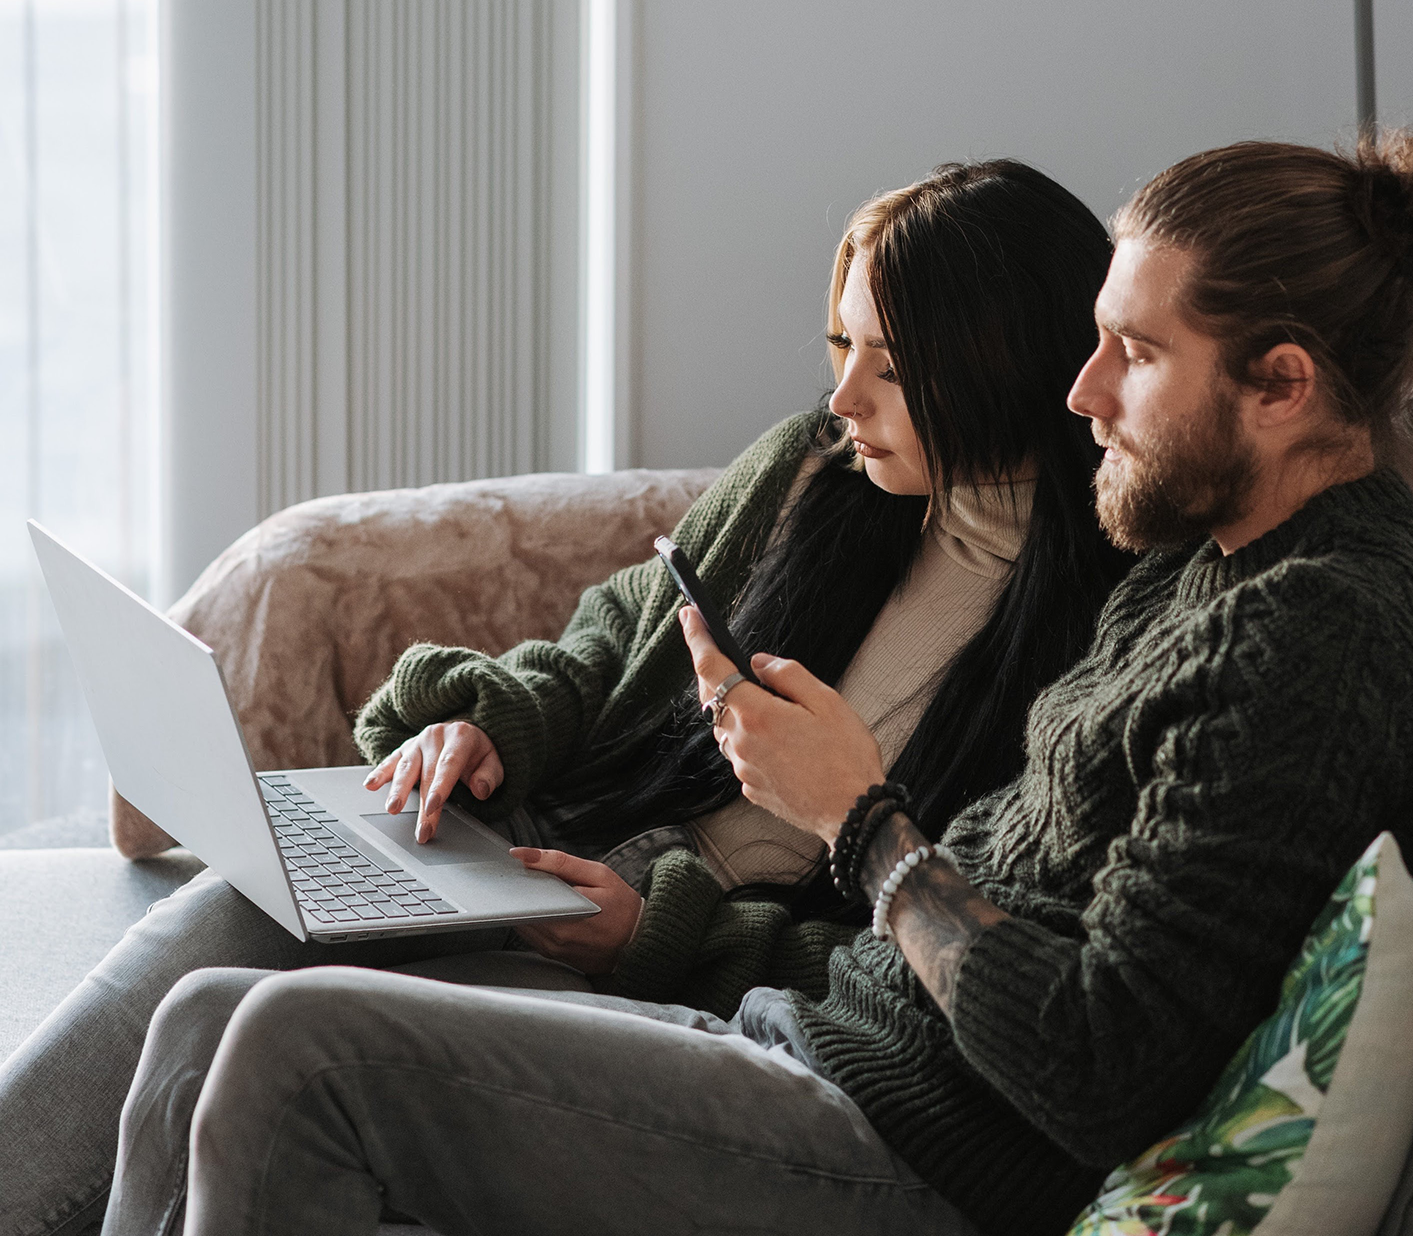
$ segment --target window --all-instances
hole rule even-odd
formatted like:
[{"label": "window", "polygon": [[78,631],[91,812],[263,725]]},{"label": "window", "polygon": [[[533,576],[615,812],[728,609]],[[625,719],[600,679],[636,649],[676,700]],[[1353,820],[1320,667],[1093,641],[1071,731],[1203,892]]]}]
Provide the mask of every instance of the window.
[{"label": "window", "polygon": [[0,0],[0,156],[5,166],[0,204],[0,430],[5,462],[0,497],[0,833],[53,816],[103,811],[107,769],[31,550],[23,520],[34,517],[142,595],[150,591],[156,534],[157,146],[156,0]]}]

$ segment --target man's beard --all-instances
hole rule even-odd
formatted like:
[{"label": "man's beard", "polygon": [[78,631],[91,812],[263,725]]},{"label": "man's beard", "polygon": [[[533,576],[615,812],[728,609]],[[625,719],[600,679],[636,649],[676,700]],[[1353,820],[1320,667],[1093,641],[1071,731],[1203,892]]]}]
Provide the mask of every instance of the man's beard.
[{"label": "man's beard", "polygon": [[1178,426],[1169,426],[1142,444],[1120,442],[1115,434],[1100,438],[1101,445],[1112,444],[1121,451],[1121,462],[1103,461],[1094,479],[1099,522],[1115,546],[1133,552],[1188,543],[1244,517],[1256,475],[1255,453],[1240,433],[1236,393],[1214,380],[1203,406]]}]

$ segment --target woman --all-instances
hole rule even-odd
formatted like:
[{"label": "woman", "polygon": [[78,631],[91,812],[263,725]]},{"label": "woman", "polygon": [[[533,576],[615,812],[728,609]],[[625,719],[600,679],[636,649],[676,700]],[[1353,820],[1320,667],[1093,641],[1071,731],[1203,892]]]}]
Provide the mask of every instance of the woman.
[{"label": "woman", "polygon": [[[785,421],[748,450],[691,509],[673,535],[692,556],[747,647],[767,647],[800,660],[865,714],[896,775],[930,788],[918,821],[934,831],[959,807],[1014,775],[1028,700],[1084,648],[1099,608],[1126,562],[1105,548],[1088,493],[1097,451],[1063,397],[1093,343],[1092,303],[1109,259],[1105,231],[1079,201],[1034,169],[1003,161],[941,167],[931,178],[864,206],[840,246],[829,300],[837,385],[831,409]],[[357,735],[396,811],[420,782],[424,840],[454,784],[469,786],[483,818],[500,820],[526,862],[577,882],[606,912],[582,923],[521,932],[539,954],[571,963],[525,976],[484,932],[332,946],[299,944],[214,878],[204,876],[153,910],[5,1067],[0,1084],[0,1160],[35,1164],[2,1203],[26,1231],[54,1232],[102,1213],[121,1103],[154,1008],[171,991],[143,1057],[144,1076],[127,1107],[124,1144],[172,1142],[147,1174],[130,1168],[112,1202],[117,1230],[139,1230],[180,1194],[185,1127],[202,1073],[186,1071],[187,1099],[149,1105],[138,1096],[164,1062],[183,1057],[162,1034],[220,1030],[208,1000],[229,1011],[259,971],[335,963],[385,968],[418,964],[447,978],[585,990],[585,974],[623,995],[666,999],[642,979],[662,925],[642,912],[642,860],[668,847],[699,851],[686,873],[733,889],[728,920],[799,919],[814,942],[790,985],[822,993],[826,947],[857,930],[822,866],[823,848],[744,800],[695,704],[671,585],[655,560],[590,589],[558,643],[529,642],[496,659],[455,649],[412,648],[361,715]],[[671,995],[709,1021],[736,1013],[754,972],[726,925],[697,949],[692,975]],[[26,1148],[36,1110],[66,1149],[61,1159],[37,1158]],[[790,1042],[789,1016],[775,1005],[740,1010]],[[227,966],[178,985],[185,973]]]},{"label": "woman", "polygon": [[[1098,533],[1089,490],[1099,455],[1082,423],[1063,413],[1064,392],[1093,342],[1092,303],[1107,261],[1107,239],[1087,208],[1042,174],[1011,161],[941,167],[928,180],[869,202],[853,218],[836,255],[829,300],[829,338],[837,383],[827,419],[811,413],[783,423],[744,454],[675,532],[717,599],[739,598],[732,624],[746,647],[779,649],[840,690],[876,733],[894,777],[929,787],[919,817],[933,833],[963,805],[1017,772],[1024,712],[1037,690],[1067,667],[1088,640],[1099,605],[1127,564]],[[558,646],[530,643],[501,658],[423,645],[409,650],[361,715],[355,734],[395,812],[420,782],[419,839],[432,837],[441,805],[459,784],[469,790],[483,819],[518,815],[516,833],[563,843],[580,854],[609,854],[610,864],[637,884],[651,855],[672,844],[697,850],[726,888],[768,888],[802,917],[839,911],[822,859],[824,848],[743,799],[683,683],[688,666],[671,619],[678,597],[655,561],[590,590]],[[602,869],[550,855],[526,861],[575,882],[609,912],[562,928],[521,931],[537,950],[598,974],[613,969],[640,900]]]}]

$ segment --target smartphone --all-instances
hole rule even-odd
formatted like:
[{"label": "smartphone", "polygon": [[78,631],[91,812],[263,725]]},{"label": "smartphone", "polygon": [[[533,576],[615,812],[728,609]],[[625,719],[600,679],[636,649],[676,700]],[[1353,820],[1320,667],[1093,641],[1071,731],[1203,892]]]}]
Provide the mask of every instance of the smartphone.
[{"label": "smartphone", "polygon": [[710,634],[719,650],[730,659],[745,679],[756,685],[762,685],[750,665],[749,659],[736,641],[723,617],[703,585],[686,553],[667,536],[658,536],[653,544],[686,600],[698,609]]}]

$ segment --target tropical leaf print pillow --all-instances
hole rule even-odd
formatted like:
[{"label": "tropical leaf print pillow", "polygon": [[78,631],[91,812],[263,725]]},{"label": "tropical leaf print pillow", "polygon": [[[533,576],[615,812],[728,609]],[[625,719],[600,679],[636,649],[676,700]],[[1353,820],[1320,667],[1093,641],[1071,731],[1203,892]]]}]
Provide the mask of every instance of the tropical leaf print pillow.
[{"label": "tropical leaf print pillow", "polygon": [[[1314,925],[1283,983],[1280,1006],[1249,1036],[1193,1119],[1107,1178],[1100,1196],[1079,1219],[1069,1236],[1248,1236],[1260,1232],[1373,1232],[1393,1192],[1413,1128],[1413,1061],[1390,1061],[1389,1034],[1403,1038],[1413,1015],[1413,889],[1392,834],[1383,834],[1353,866]],[[1369,1141],[1378,1142],[1377,1163],[1371,1172]],[[1312,1182],[1314,1196],[1296,1194]]]}]

